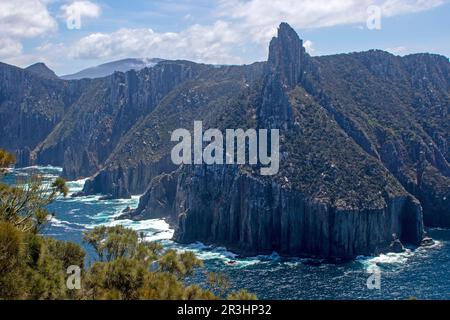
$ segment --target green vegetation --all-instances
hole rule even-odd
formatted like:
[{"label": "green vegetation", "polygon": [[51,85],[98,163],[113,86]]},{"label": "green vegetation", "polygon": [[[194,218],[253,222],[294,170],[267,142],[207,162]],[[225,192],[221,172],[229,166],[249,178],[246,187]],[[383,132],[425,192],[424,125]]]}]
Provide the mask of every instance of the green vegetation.
[{"label": "green vegetation", "polygon": [[[226,297],[230,299],[256,299],[255,296],[243,290],[229,294],[229,285],[223,275],[209,274],[204,285],[187,285],[185,280],[204,264],[191,252],[179,253],[173,250],[164,250],[159,244],[147,242],[134,231],[120,226],[110,228],[99,227],[85,234],[84,241],[95,249],[99,259],[88,267],[84,267],[85,253],[82,247],[74,243],[58,241],[41,235],[40,232],[52,214],[45,208],[58,197],[67,195],[68,190],[63,179],[59,178],[49,185],[45,184],[39,177],[35,177],[22,186],[10,186],[0,183],[0,299],[75,299],[86,300],[109,299],[220,299]],[[67,269],[72,266],[78,266],[81,271],[81,286],[79,290],[68,289],[68,278]],[[5,169],[14,163],[14,157],[0,149],[0,167]]]}]

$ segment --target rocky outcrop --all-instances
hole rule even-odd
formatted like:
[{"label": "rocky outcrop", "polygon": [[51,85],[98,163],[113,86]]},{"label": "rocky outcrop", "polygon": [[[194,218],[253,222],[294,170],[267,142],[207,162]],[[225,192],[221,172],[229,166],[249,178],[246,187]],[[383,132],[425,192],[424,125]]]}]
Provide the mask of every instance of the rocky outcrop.
[{"label": "rocky outcrop", "polygon": [[[214,166],[187,166],[178,171],[174,205],[166,205],[174,198],[173,175],[170,190],[160,177],[154,179],[133,215],[138,218],[164,217],[163,211],[176,228],[174,239],[183,243],[200,242],[224,246],[243,255],[269,254],[275,251],[283,255],[335,259],[350,259],[357,256],[385,252],[401,252],[406,244],[420,245],[424,235],[423,214],[421,205],[415,196],[407,191],[407,183],[398,179],[405,171],[402,165],[408,163],[409,146],[400,141],[391,142],[380,124],[374,131],[360,120],[365,111],[351,104],[359,97],[347,96],[348,87],[341,92],[339,86],[328,87],[328,73],[322,71],[324,64],[312,62],[311,58],[295,52],[300,41],[291,35],[291,29],[282,26],[272,43],[268,66],[260,84],[256,84],[248,94],[248,101],[236,103],[241,107],[224,112],[230,116],[219,116],[222,122],[245,128],[233,117],[233,113],[255,112],[256,124],[249,116],[247,125],[262,128],[281,128],[282,163],[279,175],[269,178],[261,178],[252,167]],[[379,77],[382,69],[374,65],[367,72]],[[353,118],[344,107],[346,103],[353,112],[362,116]],[[374,79],[370,77],[368,95],[375,95],[370,89]],[[374,106],[374,110],[380,110],[384,106]],[[379,114],[387,114],[385,109]],[[289,46],[295,49],[289,52]]]},{"label": "rocky outcrop", "polygon": [[59,79],[57,75],[49,68],[43,63],[37,63],[30,66],[25,69],[26,70],[34,74],[39,77],[43,78],[44,79]]},{"label": "rocky outcrop", "polygon": [[448,142],[450,130],[448,116],[450,105],[449,93],[450,89],[450,65],[447,58],[438,55],[424,54],[411,55],[402,58],[379,50],[372,50],[367,52],[316,58],[315,62],[320,70],[320,79],[315,79],[308,91],[315,96],[340,125],[343,130],[369,154],[382,161],[385,167],[391,172],[407,191],[418,199],[423,207],[426,225],[448,227],[450,223],[449,213],[450,183],[450,167],[448,155]]},{"label": "rocky outcrop", "polygon": [[[102,193],[119,197],[128,197],[132,194],[141,194],[145,192],[152,179],[162,173],[170,173],[178,168],[171,161],[170,155],[172,146],[170,133],[179,128],[191,129],[195,120],[204,122],[205,126],[217,127],[226,126],[225,122],[220,121],[221,115],[229,115],[231,111],[227,108],[239,105],[239,101],[236,97],[247,92],[250,86],[260,79],[264,68],[262,63],[247,66],[218,67],[202,66],[202,71],[198,76],[186,81],[161,100],[160,104],[142,120],[135,124],[120,141],[103,168],[86,183],[84,190],[86,194]],[[249,115],[245,114],[245,110],[239,109],[234,114],[238,119],[245,120]]]},{"label": "rocky outcrop", "polygon": [[26,70],[0,63],[0,146],[16,153],[18,161],[17,166],[27,166],[32,162],[29,156],[34,148],[49,135],[52,130],[56,127],[79,94],[80,85],[66,83],[57,79],[43,77],[33,68]]},{"label": "rocky outcrop", "polygon": [[288,86],[292,87],[300,83],[303,78],[303,74],[305,70],[305,60],[306,54],[303,46],[303,42],[295,31],[286,23],[282,23],[279,27],[277,37],[273,38],[270,44],[269,50],[268,67],[270,74],[276,74],[282,78],[282,82]]},{"label": "rocky outcrop", "polygon": [[126,211],[121,217],[121,219],[146,220],[147,219],[166,219],[173,225],[177,223],[177,217],[175,205],[176,201],[175,200],[177,193],[178,171],[176,171],[169,174],[163,174],[158,176],[153,179],[144,195],[140,199],[138,209]]},{"label": "rocky outcrop", "polygon": [[100,170],[119,142],[136,123],[150,113],[168,93],[183,82],[196,76],[202,70],[202,66],[187,62],[171,62],[165,61],[150,69],[145,69],[138,72],[132,70],[126,73],[116,73],[106,78],[91,80],[91,86],[80,98],[66,115],[60,124],[39,146],[35,151],[38,163],[48,162],[52,159],[58,159],[64,170],[64,176],[70,179],[75,179],[92,175]]},{"label": "rocky outcrop", "polygon": [[151,165],[147,165],[141,162],[136,166],[125,168],[121,166],[113,167],[109,167],[105,170],[102,170],[91,179],[87,180],[80,195],[99,194],[104,194],[116,199],[121,198],[129,198],[133,194],[142,194],[147,188],[152,179],[158,176],[162,173],[169,173],[175,170],[177,167],[171,163],[170,159],[165,158],[160,161]]},{"label": "rocky outcrop", "polygon": [[422,213],[420,204],[411,197],[387,198],[385,206],[378,208],[361,208],[353,209],[334,207],[311,198],[306,195],[269,181],[264,181],[248,174],[237,172],[234,168],[223,167],[198,167],[184,172],[179,178],[175,206],[179,220],[175,235],[175,240],[184,243],[199,241],[225,246],[245,255],[269,254],[274,251],[286,256],[308,256],[318,258],[327,258],[346,259],[358,256],[388,251],[392,241],[398,237],[402,242],[419,245],[423,235]]}]

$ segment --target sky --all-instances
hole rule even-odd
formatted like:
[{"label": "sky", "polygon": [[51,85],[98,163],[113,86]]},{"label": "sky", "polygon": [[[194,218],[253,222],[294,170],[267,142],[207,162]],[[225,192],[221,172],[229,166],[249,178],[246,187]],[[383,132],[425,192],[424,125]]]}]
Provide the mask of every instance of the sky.
[{"label": "sky", "polygon": [[197,62],[219,64],[246,64],[267,59],[268,45],[281,22],[288,22],[300,35],[308,52],[314,56],[378,49],[385,50],[397,55],[425,52],[441,54],[450,57],[450,0],[221,0],[82,0],[0,0],[0,61],[22,67],[38,62],[44,62],[59,75],[69,74],[102,63],[125,58],[146,58],[185,59]]}]

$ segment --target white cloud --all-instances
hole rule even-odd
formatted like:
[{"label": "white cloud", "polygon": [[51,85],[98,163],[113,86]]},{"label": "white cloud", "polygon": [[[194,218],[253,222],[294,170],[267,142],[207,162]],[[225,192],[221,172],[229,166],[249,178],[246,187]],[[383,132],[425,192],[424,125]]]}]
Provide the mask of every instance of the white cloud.
[{"label": "white cloud", "polygon": [[279,23],[283,21],[289,23],[295,28],[311,28],[330,27],[339,25],[359,23],[365,23],[368,18],[367,8],[372,5],[376,5],[380,7],[382,11],[382,17],[390,17],[402,14],[411,13],[427,10],[443,4],[445,0],[274,0],[270,1],[262,0],[222,0],[220,7],[220,16],[225,17],[229,17],[242,26],[245,30],[251,34],[253,40],[261,43],[265,43],[276,33],[276,29]]},{"label": "white cloud", "polygon": [[222,63],[226,61],[230,63],[238,63],[241,61],[233,55],[233,47],[243,41],[240,33],[228,23],[223,21],[218,21],[210,26],[194,25],[185,30],[178,33],[166,32],[168,33],[158,33],[150,29],[121,29],[112,33],[94,33],[79,40],[70,50],[70,55],[74,58],[95,59],[118,58],[134,56],[143,57],[160,57],[168,59],[186,59],[210,63]]},{"label": "white cloud", "polygon": [[[74,43],[42,44],[28,54],[22,54],[22,44],[25,39],[43,36],[57,29],[57,23],[49,13],[47,7],[49,3],[60,8],[60,18],[69,19],[71,13],[78,12],[81,18],[98,18],[101,14],[101,6],[91,1],[55,0],[0,0],[0,60],[23,65],[25,61],[47,60],[54,65],[67,65],[67,61],[82,63],[83,58],[104,61],[119,58],[134,57],[159,57],[169,59],[185,59],[207,63],[230,64],[250,62],[256,59],[263,59],[262,55],[266,54],[270,38],[275,35],[280,22],[285,21],[301,32],[301,29],[328,27],[349,24],[364,25],[368,17],[367,8],[372,5],[381,6],[383,18],[426,10],[439,6],[447,0],[271,0],[219,0],[216,17],[217,21],[209,25],[196,24],[178,32],[159,32],[146,28],[124,28],[108,33],[94,33],[84,36]],[[314,43],[309,40],[304,42],[305,47],[311,55],[315,52]],[[191,15],[184,15],[184,21],[191,21]]]},{"label": "white cloud", "polygon": [[[255,44],[265,48],[270,40],[276,33],[277,28],[280,22],[285,21],[297,29],[326,27],[339,25],[365,22],[369,17],[366,9],[372,5],[380,6],[385,17],[426,10],[442,4],[444,0],[275,0],[271,1],[261,0],[224,0],[219,3],[220,19],[210,26],[204,25],[194,25],[181,32],[175,33],[170,32],[162,33],[155,32],[151,29],[121,29],[111,33],[94,33],[79,40],[70,50],[71,58],[96,59],[108,59],[134,56],[159,57],[170,59],[186,59],[208,63],[239,63],[243,62],[236,53],[240,49],[250,44]],[[314,53],[313,42],[305,41],[304,46],[310,54]]]},{"label": "white cloud", "polygon": [[22,52],[22,40],[44,35],[57,29],[57,23],[49,13],[46,7],[48,0],[20,0],[12,1],[0,0],[0,58],[3,59],[17,55]]},{"label": "white cloud", "polygon": [[47,1],[39,0],[18,0],[12,1],[0,0],[0,25],[1,35],[13,38],[30,38],[38,36],[50,31],[56,30],[57,26],[55,21],[48,12],[46,5]]},{"label": "white cloud", "polygon": [[19,55],[22,53],[22,46],[20,42],[12,40],[13,39],[8,38],[4,38],[0,37],[0,57],[11,57]]}]

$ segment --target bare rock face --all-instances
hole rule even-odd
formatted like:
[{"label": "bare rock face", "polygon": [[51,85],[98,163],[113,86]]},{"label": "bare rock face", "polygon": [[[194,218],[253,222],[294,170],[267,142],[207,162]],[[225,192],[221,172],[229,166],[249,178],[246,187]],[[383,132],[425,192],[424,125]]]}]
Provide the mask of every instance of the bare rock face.
[{"label": "bare rock face", "polygon": [[[403,142],[385,139],[385,143],[378,143],[386,133],[379,124],[373,132],[356,117],[351,117],[343,104],[359,97],[347,97],[338,85],[328,87],[328,62],[316,61],[304,54],[298,46],[302,42],[291,34],[292,29],[282,25],[277,38],[272,41],[269,60],[260,84],[256,83],[240,107],[249,114],[256,114],[255,121],[246,124],[259,128],[280,129],[282,162],[279,175],[268,178],[260,177],[253,168],[226,166],[186,166],[176,171],[177,187],[173,188],[174,176],[170,175],[171,187],[167,187],[167,177],[163,175],[154,179],[134,214],[139,217],[161,217],[166,209],[166,216],[176,228],[174,239],[182,243],[201,242],[224,246],[243,255],[269,254],[275,251],[282,255],[334,259],[350,259],[357,256],[385,252],[401,252],[406,244],[420,245],[424,236],[424,228],[422,207],[416,197],[407,191],[407,183],[399,178],[405,173],[401,163],[412,161],[403,155],[413,151]],[[221,122],[238,125],[229,110],[230,117],[220,116]],[[382,75],[384,68],[369,66],[369,72],[376,72],[377,77]],[[398,70],[392,76],[397,77],[405,71]],[[167,206],[168,199],[174,199],[174,205]],[[430,162],[434,168],[437,162]]]},{"label": "bare rock face", "polygon": [[30,66],[25,69],[26,70],[34,74],[39,77],[43,78],[44,79],[59,79],[57,75],[49,68],[43,63],[37,63]]},{"label": "bare rock face", "polygon": [[139,194],[148,189],[149,183],[154,178],[163,173],[169,173],[176,170],[176,166],[171,163],[170,159],[165,158],[160,161],[154,163],[150,166],[140,162],[137,166],[123,167],[120,165],[117,167],[110,167],[101,171],[91,179],[87,180],[83,188],[81,195],[97,194],[99,193],[104,194],[116,199],[123,198],[130,198],[132,194]]},{"label": "bare rock face", "polygon": [[59,126],[54,129],[35,151],[37,162],[46,162],[55,161],[64,168],[64,174],[67,178],[74,179],[93,175],[102,167],[121,139],[138,121],[150,113],[168,93],[180,84],[196,75],[200,67],[188,62],[161,62],[161,64],[149,69],[144,69],[138,72],[132,70],[126,73],[117,73],[105,78],[90,80],[91,85],[69,111],[64,118]]},{"label": "bare rock face", "polygon": [[49,135],[62,119],[70,106],[78,97],[83,84],[65,83],[45,73],[50,71],[45,66],[35,65],[26,70],[9,65],[0,63],[0,146],[17,154],[18,166],[27,166],[32,163],[31,152],[37,145]]},{"label": "bare rock face", "polygon": [[[236,97],[244,91],[248,91],[250,85],[261,78],[264,64],[260,63],[246,66],[229,66],[218,67],[202,65],[192,66],[192,76],[184,79],[166,95],[161,97],[161,101],[155,108],[139,121],[122,137],[112,153],[103,166],[86,184],[84,188],[84,194],[91,194],[101,193],[117,197],[128,197],[132,194],[143,194],[147,189],[152,179],[163,173],[170,173],[178,168],[171,161],[170,153],[173,145],[170,141],[172,132],[179,128],[192,129],[194,121],[203,120],[206,126],[208,122],[214,122],[211,127],[218,127],[224,124],[218,117],[225,112],[222,106],[237,101]],[[240,109],[235,115],[241,118],[240,113],[244,110]],[[184,62],[176,62],[180,64],[191,64]],[[248,114],[243,114],[242,118],[246,118]],[[163,65],[167,70],[167,62]]]},{"label": "bare rock face", "polygon": [[322,258],[348,259],[361,255],[365,255],[392,250],[393,235],[397,235],[402,242],[419,245],[423,235],[422,213],[420,204],[410,196],[386,199],[386,206],[379,208],[367,208],[349,209],[333,207],[298,192],[244,173],[239,173],[228,167],[196,167],[186,171],[179,176],[175,208],[179,218],[174,240],[184,243],[199,241],[225,246],[244,255],[269,254],[275,251],[282,255],[291,256],[304,256]]},{"label": "bare rock face", "polygon": [[170,174],[161,174],[153,179],[145,194],[141,197],[138,208],[135,210],[127,210],[121,218],[127,218],[136,220],[155,219],[165,219],[173,224],[177,224],[177,218],[175,206],[175,197],[177,193],[178,171],[176,171]]},{"label": "bare rock face", "polygon": [[292,87],[301,82],[305,68],[305,50],[303,46],[303,42],[292,28],[287,23],[282,23],[279,27],[277,37],[272,39],[269,50],[268,67],[271,73],[277,74],[282,77],[282,82],[288,86]]}]

